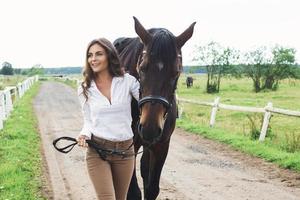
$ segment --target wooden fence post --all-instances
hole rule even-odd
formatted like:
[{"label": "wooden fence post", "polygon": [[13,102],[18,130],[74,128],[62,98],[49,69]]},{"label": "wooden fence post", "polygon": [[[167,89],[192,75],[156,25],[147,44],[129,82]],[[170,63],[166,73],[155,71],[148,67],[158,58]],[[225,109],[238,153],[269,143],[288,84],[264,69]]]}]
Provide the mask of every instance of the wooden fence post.
[{"label": "wooden fence post", "polygon": [[274,106],[273,105],[270,101],[265,108],[265,113],[263,122],[260,135],[259,140],[260,141],[264,141],[264,139],[265,139],[268,127],[270,121],[271,113],[271,112],[267,110],[270,109]]},{"label": "wooden fence post", "polygon": [[15,86],[6,86],[4,91],[7,90],[10,92],[12,103],[13,104],[18,97],[17,92],[17,87]]},{"label": "wooden fence post", "polygon": [[17,88],[15,85],[14,87],[10,87],[11,94],[12,98],[12,103],[13,103],[18,99]]},{"label": "wooden fence post", "polygon": [[175,93],[175,97],[177,106],[177,118],[180,119],[182,115],[183,111],[183,105],[181,104],[179,99],[177,93]]},{"label": "wooden fence post", "polygon": [[5,99],[5,115],[7,119],[8,117],[9,116],[11,111],[12,111],[13,107],[11,95],[11,93],[9,89],[5,89],[4,91]]},{"label": "wooden fence post", "polygon": [[0,130],[3,129],[3,122],[5,119],[5,105],[4,92],[2,91],[0,91]]},{"label": "wooden fence post", "polygon": [[210,127],[214,127],[213,126],[215,122],[216,114],[218,109],[218,105],[220,100],[220,97],[216,97],[214,101],[214,102],[211,113],[210,123]]},{"label": "wooden fence post", "polygon": [[18,83],[17,85],[18,91],[18,95],[20,99],[23,95],[23,88],[21,83]]}]

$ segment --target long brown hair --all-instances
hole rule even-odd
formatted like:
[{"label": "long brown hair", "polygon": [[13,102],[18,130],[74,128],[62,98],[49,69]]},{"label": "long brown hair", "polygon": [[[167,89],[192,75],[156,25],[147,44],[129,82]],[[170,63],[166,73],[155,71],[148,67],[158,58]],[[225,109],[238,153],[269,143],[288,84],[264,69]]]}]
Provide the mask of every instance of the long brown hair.
[{"label": "long brown hair", "polygon": [[88,89],[89,89],[91,85],[91,81],[95,79],[95,74],[92,70],[91,67],[88,62],[88,53],[91,46],[95,44],[99,44],[101,47],[105,49],[108,61],[108,68],[109,72],[112,77],[120,76],[124,76],[124,72],[121,67],[119,57],[117,51],[111,42],[105,38],[98,38],[100,39],[95,39],[91,41],[88,45],[86,52],[85,67],[84,65],[83,72],[83,81],[81,85],[83,89],[83,94],[85,97],[87,101],[88,99]]}]

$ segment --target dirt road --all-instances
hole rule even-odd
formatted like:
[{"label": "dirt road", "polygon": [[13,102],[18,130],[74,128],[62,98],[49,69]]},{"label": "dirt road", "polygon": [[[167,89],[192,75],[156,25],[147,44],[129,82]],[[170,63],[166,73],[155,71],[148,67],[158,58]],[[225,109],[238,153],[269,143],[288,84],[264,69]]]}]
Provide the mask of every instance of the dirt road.
[{"label": "dirt road", "polygon": [[[300,175],[286,170],[280,169],[274,165],[230,149],[226,146],[194,135],[189,134],[179,129],[177,129],[173,135],[169,154],[163,170],[161,182],[161,192],[158,199],[165,200],[169,199],[186,200],[190,199],[195,200],[222,200],[244,199],[253,200],[263,199],[268,200],[293,200],[300,199]],[[49,199],[62,200],[66,200],[70,199],[75,200],[89,200],[96,199],[93,189],[88,177],[84,160],[85,150],[76,146],[69,154],[63,154],[58,152],[53,148],[52,143],[53,139],[62,136],[67,136],[76,137],[82,125],[82,117],[77,97],[76,91],[67,86],[60,83],[50,82],[46,82],[42,84],[41,89],[34,101],[34,106],[39,124],[39,128],[43,146],[42,150],[44,157],[44,186],[43,190],[45,195]]]}]

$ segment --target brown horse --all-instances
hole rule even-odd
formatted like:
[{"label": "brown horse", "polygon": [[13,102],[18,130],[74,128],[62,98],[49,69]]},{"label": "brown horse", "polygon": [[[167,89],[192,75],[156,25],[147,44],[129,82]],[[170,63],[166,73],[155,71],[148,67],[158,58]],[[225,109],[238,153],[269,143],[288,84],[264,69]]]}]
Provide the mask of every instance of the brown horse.
[{"label": "brown horse", "polygon": [[[141,160],[141,174],[143,179],[144,191],[144,199],[155,200],[159,193],[159,184],[161,172],[168,153],[171,135],[175,127],[177,113],[177,109],[175,93],[178,78],[182,70],[182,65],[181,48],[185,43],[192,36],[195,22],[181,34],[176,37],[171,32],[166,29],[158,28],[146,30],[134,16],[135,30],[139,37],[133,38],[119,38],[114,43],[119,53],[122,65],[124,66],[125,70],[137,78],[140,82],[140,98],[139,102],[133,101],[132,106],[132,113],[133,121],[132,125],[135,136],[135,152],[138,152],[139,148],[143,145],[143,154]],[[141,192],[138,185],[135,171],[131,181],[127,199],[132,200],[141,200]]]},{"label": "brown horse", "polygon": [[187,88],[189,88],[193,86],[193,77],[189,76],[186,78],[186,82]]}]

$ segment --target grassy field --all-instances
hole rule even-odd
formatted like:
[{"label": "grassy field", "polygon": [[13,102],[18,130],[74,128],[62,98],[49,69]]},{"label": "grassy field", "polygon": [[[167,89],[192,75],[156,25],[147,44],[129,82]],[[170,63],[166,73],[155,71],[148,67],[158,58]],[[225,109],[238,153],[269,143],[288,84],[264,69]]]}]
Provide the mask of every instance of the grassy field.
[{"label": "grassy field", "polygon": [[41,165],[40,144],[40,140],[37,128],[37,121],[34,114],[32,104],[32,99],[38,91],[39,87],[37,82],[31,89],[27,91],[23,97],[17,101],[11,114],[11,115],[4,125],[4,129],[0,131],[0,198],[1,200],[38,199],[44,199],[41,194]]},{"label": "grassy field", "polygon": [[63,83],[70,86],[71,87],[77,90],[77,86],[78,88],[76,81],[73,79],[77,79],[79,80],[83,77],[81,76],[83,75],[77,74],[73,75],[69,75],[65,77],[61,78],[60,77],[42,76],[38,79],[41,81],[54,81]]},{"label": "grassy field", "polygon": [[[300,171],[300,118],[281,115],[277,114],[273,114],[265,143],[256,142],[253,138],[259,134],[262,122],[263,115],[243,112],[223,110],[218,110],[216,119],[216,123],[213,128],[209,127],[211,107],[201,106],[185,103],[180,103],[180,107],[183,111],[182,117],[178,121],[177,126],[192,132],[203,135],[209,138],[229,144],[235,148],[277,163],[281,166],[293,169]],[[194,87],[187,89],[185,85],[185,75],[182,75],[178,85],[178,96],[183,98],[202,101],[212,102],[218,95],[220,98],[220,102],[224,104],[257,107],[265,107],[268,102],[272,102],[274,107],[300,111],[300,80],[285,80],[281,82],[278,91],[269,91],[258,93],[254,93],[252,89],[252,81],[246,78],[242,79],[226,78],[222,79],[220,93],[216,94],[205,94],[206,80],[206,75],[194,75]]]},{"label": "grassy field", "polygon": [[5,76],[1,75],[0,78],[0,90],[2,90],[7,86],[16,86],[17,84],[18,83],[23,81],[28,77],[19,75],[13,76]]}]

